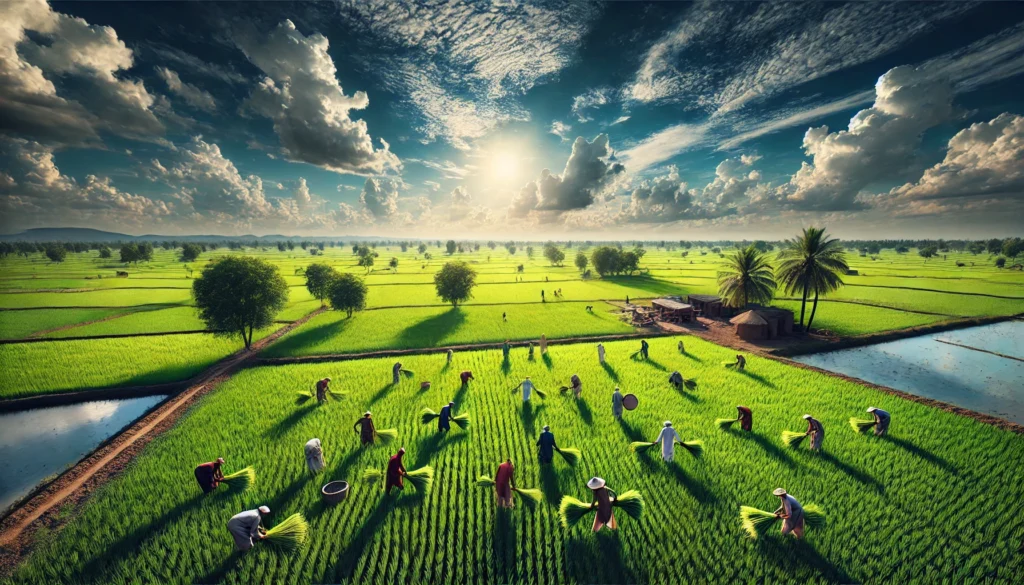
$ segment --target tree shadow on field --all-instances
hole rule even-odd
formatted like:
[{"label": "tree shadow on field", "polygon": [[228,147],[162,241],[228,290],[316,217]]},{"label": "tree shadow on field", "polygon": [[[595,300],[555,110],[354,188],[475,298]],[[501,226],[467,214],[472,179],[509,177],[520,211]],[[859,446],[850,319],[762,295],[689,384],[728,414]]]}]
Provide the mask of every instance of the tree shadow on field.
[{"label": "tree shadow on field", "polygon": [[584,399],[580,398],[581,399],[575,399],[576,406],[583,422],[588,426],[593,426],[593,414],[588,404]]},{"label": "tree shadow on field", "polygon": [[622,555],[622,546],[617,532],[610,533],[604,530],[594,535],[588,534],[584,537],[573,537],[565,541],[565,564],[574,581],[582,583],[605,584],[621,584],[644,583],[649,581],[645,571],[638,571]]},{"label": "tree shadow on field", "polygon": [[943,458],[908,441],[887,434],[877,438],[897,446],[924,460],[929,462],[954,475],[958,473],[957,468]]},{"label": "tree shadow on field", "polygon": [[811,454],[832,465],[855,480],[865,485],[874,489],[879,493],[884,493],[884,486],[874,478],[866,473],[855,468],[841,461],[829,452],[823,451]]},{"label": "tree shadow on field", "polygon": [[618,384],[620,380],[619,376],[614,368],[611,364],[605,362],[601,364],[601,365],[604,370],[609,377],[614,383]]},{"label": "tree shadow on field", "polygon": [[741,370],[736,372],[738,374],[744,376],[753,380],[757,382],[761,385],[774,389],[777,388],[775,384],[766,378],[760,375],[754,373],[747,370]]},{"label": "tree shadow on field", "polygon": [[540,469],[541,489],[548,504],[555,508],[559,506],[562,495],[560,489],[558,477],[554,461],[549,464],[541,464]]},{"label": "tree shadow on field", "polygon": [[[417,469],[430,462],[433,457],[443,449],[449,446],[460,442],[466,440],[467,436],[465,432],[451,431],[447,433],[436,432],[428,436],[423,438],[417,443],[416,450],[416,456],[411,469]],[[452,432],[459,432],[453,436]]]},{"label": "tree shadow on field", "polygon": [[516,564],[517,541],[515,525],[513,521],[511,510],[498,507],[495,514],[495,520],[492,544],[493,548],[493,556],[495,560],[495,582],[502,583],[511,583],[519,581],[515,575],[517,562]]},{"label": "tree shadow on field", "polygon": [[553,361],[551,357],[549,352],[544,352],[541,356],[542,361],[549,371],[553,368]]},{"label": "tree shadow on field", "polygon": [[768,454],[774,458],[782,462],[789,467],[795,467],[797,463],[784,448],[781,447],[763,435],[753,432],[738,430],[731,428],[725,432],[732,436],[749,441],[759,446]]},{"label": "tree shadow on field", "polygon": [[196,579],[194,583],[203,585],[207,584],[212,585],[216,585],[222,583],[226,574],[237,565],[245,553],[234,549],[233,552],[229,555],[218,565],[212,569],[203,576]]},{"label": "tree shadow on field", "polygon": [[150,535],[158,535],[172,523],[193,510],[199,508],[211,499],[217,501],[232,492],[225,488],[209,494],[200,493],[170,509],[162,516],[154,522],[145,525],[125,535],[120,539],[113,543],[104,547],[103,552],[84,565],[78,576],[82,582],[104,582],[102,578],[108,567],[114,567],[130,557],[140,549]]},{"label": "tree shadow on field", "polygon": [[287,416],[277,422],[263,434],[274,439],[279,439],[298,424],[303,418],[314,411],[319,406],[315,401],[310,404],[298,408]]},{"label": "tree shadow on field", "polygon": [[393,390],[398,387],[399,384],[387,383],[377,390],[371,397],[368,403],[369,406],[372,406],[384,398]]},{"label": "tree shadow on field", "polygon": [[426,318],[402,331],[399,335],[396,346],[400,348],[417,347],[433,347],[437,345],[444,339],[462,326],[466,318],[464,312],[458,308],[451,308],[445,312],[431,317]]},{"label": "tree shadow on field", "polygon": [[776,562],[786,575],[797,575],[801,568],[819,572],[823,581],[837,583],[851,583],[856,582],[842,568],[835,565],[823,556],[810,544],[805,540],[797,540],[790,536],[783,536],[777,532],[757,540],[757,547],[761,553],[760,558]]},{"label": "tree shadow on field", "polygon": [[347,317],[343,319],[330,322],[311,328],[300,328],[286,338],[281,340],[279,344],[275,345],[275,351],[289,354],[302,355],[309,349],[321,343],[325,340],[340,336],[354,319],[354,317]]}]

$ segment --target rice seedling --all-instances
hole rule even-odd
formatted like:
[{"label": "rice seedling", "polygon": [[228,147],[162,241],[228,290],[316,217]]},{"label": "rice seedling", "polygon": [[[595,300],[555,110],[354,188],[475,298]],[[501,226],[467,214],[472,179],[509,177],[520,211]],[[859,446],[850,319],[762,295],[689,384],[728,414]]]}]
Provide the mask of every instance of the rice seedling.
[{"label": "rice seedling", "polygon": [[691,440],[693,441],[677,442],[677,443],[693,456],[696,458],[701,458],[704,450],[702,441],[698,440]]},{"label": "rice seedling", "polygon": [[857,433],[865,433],[873,428],[876,423],[874,419],[865,420],[853,417],[848,420],[850,425]]},{"label": "rice seedling", "polygon": [[[747,506],[740,506],[740,513],[742,528],[751,539],[756,539],[763,535],[782,519],[773,513]],[[820,507],[814,504],[809,504],[803,507],[805,527],[815,529],[823,528],[826,522],[825,516]]]},{"label": "rice seedling", "polygon": [[255,483],[256,477],[255,470],[250,466],[230,474],[224,476],[220,483],[226,484],[231,489],[237,491],[245,491]]},{"label": "rice seedling", "polygon": [[643,512],[645,505],[644,500],[640,492],[636,490],[628,490],[616,496],[613,502],[613,506],[621,509],[632,518],[639,520]]},{"label": "rice seedling", "polygon": [[[422,424],[427,424],[439,418],[440,414],[429,408],[424,408],[421,412],[420,419]],[[466,429],[470,421],[469,413],[461,413],[452,416],[450,420],[462,429]]]},{"label": "rice seedling", "polygon": [[564,496],[561,501],[559,507],[559,514],[562,526],[568,529],[573,527],[577,524],[589,513],[595,509],[594,505],[585,503],[575,497],[569,496]]},{"label": "rice seedling", "polygon": [[565,448],[555,448],[556,452],[562,457],[569,466],[575,466],[580,458],[581,456],[581,451],[576,448],[569,447]]},{"label": "rice seedling", "polygon": [[302,515],[297,513],[290,516],[266,532],[260,542],[265,543],[286,552],[292,553],[298,550],[308,540],[308,523]]},{"label": "rice seedling", "polygon": [[629,448],[631,452],[638,453],[643,453],[645,452],[657,444],[656,442],[634,441],[629,444]]},{"label": "rice seedling", "polygon": [[[543,497],[542,492],[538,489],[513,487],[512,490],[521,496],[526,504],[532,507],[540,502]],[[482,475],[477,478],[476,483],[477,487],[492,488],[495,486],[495,480],[489,476]]]},{"label": "rice seedling", "polygon": [[783,445],[788,448],[794,449],[798,448],[804,439],[809,436],[809,433],[805,432],[804,433],[788,431],[783,431],[781,438]]},{"label": "rice seedling", "polygon": [[375,438],[385,445],[388,445],[398,437],[398,433],[397,429],[380,429],[375,431]]},{"label": "rice seedling", "polygon": [[715,425],[719,428],[723,430],[727,430],[731,428],[731,426],[739,420],[738,418],[728,419],[730,418],[719,418],[715,420]]}]

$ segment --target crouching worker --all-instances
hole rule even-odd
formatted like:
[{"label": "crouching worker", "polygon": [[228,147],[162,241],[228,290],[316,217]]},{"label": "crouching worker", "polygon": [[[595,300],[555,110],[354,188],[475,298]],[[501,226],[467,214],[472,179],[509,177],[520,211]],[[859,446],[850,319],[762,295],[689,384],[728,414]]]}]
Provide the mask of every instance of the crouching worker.
[{"label": "crouching worker", "polygon": [[792,533],[798,539],[803,538],[805,525],[803,508],[795,498],[787,493],[785,489],[778,488],[772,493],[781,498],[781,506],[775,511],[775,515],[783,520],[781,532],[784,535]]},{"label": "crouching worker", "polygon": [[404,478],[406,471],[403,462],[403,458],[406,451],[403,446],[396,454],[389,459],[386,471],[384,492],[390,494],[392,488],[396,488],[401,492],[404,488]]},{"label": "crouching worker", "polygon": [[868,407],[867,412],[872,414],[875,420],[874,433],[877,436],[883,436],[887,434],[890,422],[890,414],[886,411],[873,407]]},{"label": "crouching worker", "polygon": [[224,478],[222,467],[225,462],[223,458],[219,458],[215,461],[201,464],[196,467],[194,473],[196,479],[204,493],[209,493],[215,490]]},{"label": "crouching worker", "polygon": [[305,457],[309,471],[313,474],[317,474],[325,468],[325,463],[321,441],[317,438],[313,438],[306,443],[304,447],[304,451]]},{"label": "crouching worker", "polygon": [[738,414],[738,420],[743,431],[752,431],[752,412],[750,408],[743,406],[737,406]]},{"label": "crouching worker", "polygon": [[259,508],[242,512],[232,517],[227,524],[227,528],[234,540],[236,549],[240,551],[249,551],[253,546],[255,541],[262,540],[266,533],[261,524],[263,517],[270,514],[270,509],[266,506],[260,506]]}]

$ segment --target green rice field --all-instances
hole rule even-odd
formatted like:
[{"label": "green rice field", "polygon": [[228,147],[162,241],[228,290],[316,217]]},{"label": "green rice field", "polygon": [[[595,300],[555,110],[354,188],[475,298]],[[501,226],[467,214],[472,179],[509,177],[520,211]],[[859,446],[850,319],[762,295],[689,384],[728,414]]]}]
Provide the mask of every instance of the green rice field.
[{"label": "green rice field", "polygon": [[[653,339],[650,362],[632,360],[638,341],[607,342],[608,364],[599,366],[593,342],[555,346],[532,362],[517,348],[506,365],[497,350],[460,352],[448,367],[441,353],[402,358],[415,375],[392,387],[389,359],[262,367],[242,371],[191,409],[181,422],[147,447],[128,470],[91,497],[60,532],[51,534],[3,583],[445,583],[804,583],[940,583],[1013,583],[1024,569],[1018,549],[1024,532],[1019,506],[1024,496],[1019,466],[1006,463],[1024,460],[1024,444],[1019,435],[833,377],[751,356],[745,373],[721,367],[734,352],[688,336],[685,356],[676,351],[676,338]],[[647,505],[639,521],[620,513],[618,533],[593,535],[586,524],[567,530],[559,524],[556,506],[563,494],[587,499],[586,481],[598,474],[615,490],[639,489]],[[247,555],[234,554],[225,523],[233,514],[264,503],[274,511],[270,524],[295,512],[310,520],[310,541],[292,556],[259,545]],[[823,508],[828,523],[799,542],[772,532],[755,543],[740,529],[739,505],[774,510],[779,501],[770,492],[780,485],[804,503]],[[427,495],[383,496],[378,487],[357,481],[364,467],[380,468],[399,445],[407,446],[406,467],[433,466],[437,474]],[[493,492],[473,483],[508,456],[515,463],[517,486],[541,488],[544,498],[534,510],[520,502],[509,512],[496,511]],[[191,476],[194,464],[225,456],[228,471],[252,465],[258,480],[248,492],[202,495]],[[684,440],[703,440],[705,457],[697,461],[679,449],[673,463],[627,450],[630,441],[653,440],[665,419],[672,420]],[[470,429],[440,438],[417,418],[422,407],[437,409],[452,398],[471,419]],[[543,424],[551,425],[559,444],[583,451],[578,467],[537,465],[534,442]],[[784,449],[779,441],[783,430],[804,430],[803,413],[812,412],[827,428],[823,452]],[[397,428],[400,439],[390,447],[360,448],[351,425],[365,409],[372,409],[379,428]],[[846,422],[872,404],[894,415],[889,437],[857,435]],[[294,395],[327,374],[349,395],[323,406],[295,406]],[[754,432],[720,431],[713,420],[734,415],[737,403],[754,409]],[[316,478],[306,472],[302,446],[313,436],[322,439],[328,468]],[[320,502],[319,486],[332,478],[353,481],[350,498],[335,507]],[[638,396],[640,406],[618,422],[612,417],[610,395],[615,385]],[[525,407],[512,388],[528,375],[549,396]],[[696,391],[681,393],[667,386],[668,373],[677,369],[699,382]],[[583,380],[583,401],[560,396],[556,388],[576,372]],[[460,389],[457,374],[472,369],[477,379]],[[428,391],[418,389],[421,379],[434,382]]]}]

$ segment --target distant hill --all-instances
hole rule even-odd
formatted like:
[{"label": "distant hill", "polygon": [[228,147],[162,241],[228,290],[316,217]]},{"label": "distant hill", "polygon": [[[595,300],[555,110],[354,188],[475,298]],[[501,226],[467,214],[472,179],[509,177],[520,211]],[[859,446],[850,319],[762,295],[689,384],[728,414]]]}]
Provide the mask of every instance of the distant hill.
[{"label": "distant hill", "polygon": [[[139,236],[86,228],[32,228],[16,234],[0,235],[0,241],[51,242],[94,242],[163,241],[167,240],[204,242],[253,241],[272,243],[289,240],[331,241],[376,241],[396,238],[385,238],[377,236],[305,236],[297,235],[289,236],[277,234],[263,236],[247,235],[233,236],[211,235],[167,235],[147,234]],[[401,238],[407,240],[418,240],[414,238]]]}]

